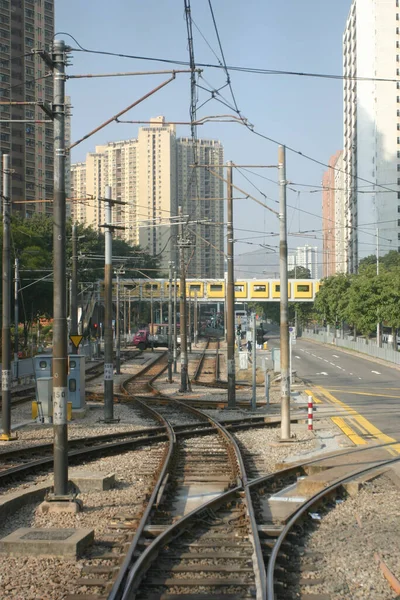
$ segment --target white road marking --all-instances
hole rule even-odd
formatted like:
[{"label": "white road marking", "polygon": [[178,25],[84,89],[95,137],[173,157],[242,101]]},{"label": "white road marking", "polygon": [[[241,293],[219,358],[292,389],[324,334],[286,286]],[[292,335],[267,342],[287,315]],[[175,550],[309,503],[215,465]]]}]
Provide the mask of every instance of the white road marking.
[{"label": "white road marking", "polygon": [[300,351],[304,352],[304,349],[300,349]]},{"label": "white road marking", "polygon": [[329,363],[333,366],[335,366],[335,364],[331,362]]},{"label": "white road marking", "polygon": [[320,372],[322,373],[317,373],[317,375],[322,375],[326,376],[329,375],[325,372]]},{"label": "white road marking", "polygon": [[326,359],[323,360],[328,363],[329,361]]},{"label": "white road marking", "polygon": [[370,371],[375,374],[380,375],[381,373],[377,371]]},{"label": "white road marking", "polygon": [[337,369],[343,370],[342,367],[341,367],[337,365],[336,364],[336,368],[339,368]]},{"label": "white road marking", "polygon": [[316,355],[312,353],[313,358],[314,357],[318,357]]},{"label": "white road marking", "polygon": [[310,352],[306,351],[304,351],[308,354],[310,354]]},{"label": "white road marking", "polygon": [[350,373],[350,375],[353,375],[353,373]]},{"label": "white road marking", "polygon": [[339,356],[333,354],[332,356],[336,358],[339,358]]},{"label": "white road marking", "polygon": [[300,359],[300,357],[299,356],[295,356],[296,359]]},{"label": "white road marking", "polygon": [[360,377],[357,379],[361,380],[363,378]]}]

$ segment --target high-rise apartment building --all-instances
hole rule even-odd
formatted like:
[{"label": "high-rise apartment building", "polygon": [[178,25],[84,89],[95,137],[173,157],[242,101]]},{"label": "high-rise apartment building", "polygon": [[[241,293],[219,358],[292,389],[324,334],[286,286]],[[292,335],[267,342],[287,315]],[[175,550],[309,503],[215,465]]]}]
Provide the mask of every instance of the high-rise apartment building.
[{"label": "high-rise apartment building", "polygon": [[343,151],[339,151],[329,159],[329,169],[324,173],[322,183],[323,187],[322,198],[322,216],[323,240],[322,263],[322,276],[327,277],[333,275],[338,272],[346,272],[345,204],[344,183],[343,160]]},{"label": "high-rise apartment building", "polygon": [[[224,271],[224,182],[219,178],[224,176],[222,167],[223,163],[223,148],[221,143],[215,140],[199,139],[193,145],[192,138],[179,138],[177,142],[177,188],[178,192],[177,201],[178,205],[182,206],[183,213],[191,219],[200,222],[190,227],[195,234],[195,251],[188,265],[188,277],[195,277],[214,278],[223,277]],[[201,166],[193,168],[194,161]],[[200,223],[208,220],[210,224]],[[204,166],[209,164],[210,170]]]},{"label": "high-rise apartment building", "polygon": [[[216,278],[222,277],[224,272],[223,201],[223,182],[204,168],[193,169],[193,151],[191,138],[176,139],[175,125],[166,124],[163,116],[150,119],[149,127],[140,127],[137,138],[96,147],[96,152],[88,154],[85,162],[71,165],[72,197],[71,207],[73,219],[98,229],[104,222],[104,193],[106,184],[112,186],[112,197],[127,204],[113,208],[113,221],[125,227],[119,235],[132,244],[139,244],[153,255],[160,257],[162,270],[167,272],[169,260],[177,260],[176,232],[175,218],[178,213],[178,207],[182,206],[183,215],[191,221],[210,221],[210,225],[202,224],[189,224],[190,229],[194,232],[195,243],[188,267],[188,276]],[[223,148],[219,141],[199,139],[196,143],[196,159],[199,164],[208,164],[222,176]]]},{"label": "high-rise apartment building", "polygon": [[[400,204],[400,80],[396,85],[391,81],[400,77],[400,9],[397,1],[367,0],[353,0],[343,38],[344,106],[344,144],[343,167],[346,174],[344,179],[346,194],[345,216],[346,222],[347,262],[348,271],[356,273],[360,259],[376,252],[376,229],[386,251],[400,249],[400,224],[399,218]],[[377,79],[390,79],[386,83]]]},{"label": "high-rise apartment building", "polygon": [[[53,85],[51,77],[45,77],[48,67],[38,55],[30,52],[34,49],[50,50],[54,34],[54,0],[23,0],[0,0],[0,97],[2,101],[35,102],[44,102],[51,105],[53,98]],[[0,117],[14,122],[6,123],[2,122],[0,136],[0,153],[10,153],[12,170],[11,189],[12,201],[16,202],[14,210],[20,210],[24,216],[29,216],[36,211],[51,212],[53,195],[53,126],[51,122],[43,123],[15,122],[19,120],[45,120],[50,118],[39,108],[33,104],[26,106],[14,106],[0,105]]]},{"label": "high-rise apartment building", "polygon": [[307,269],[310,271],[310,275],[312,279],[318,279],[318,248],[307,245],[301,247],[297,247],[295,253],[288,256],[288,270],[296,270],[296,267],[302,267]]}]

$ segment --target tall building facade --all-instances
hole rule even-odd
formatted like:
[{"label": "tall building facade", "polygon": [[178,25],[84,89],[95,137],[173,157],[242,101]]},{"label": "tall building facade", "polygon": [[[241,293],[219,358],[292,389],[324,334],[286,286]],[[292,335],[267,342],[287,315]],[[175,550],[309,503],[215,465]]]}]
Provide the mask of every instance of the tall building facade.
[{"label": "tall building facade", "polygon": [[[222,144],[217,140],[199,139],[193,145],[192,138],[179,138],[177,144],[177,204],[182,206],[183,214],[188,216],[190,220],[200,222],[191,226],[195,240],[195,251],[188,265],[188,277],[219,278],[224,276],[224,184],[222,179],[224,175],[222,167],[224,158]],[[201,166],[193,168],[194,162]],[[203,223],[208,220],[210,224]],[[209,170],[206,165],[210,166]]]},{"label": "tall building facade", "polygon": [[[53,85],[51,77],[44,77],[49,68],[37,54],[30,53],[34,49],[43,49],[49,51],[54,37],[54,0],[39,1],[31,0],[0,0],[0,97],[2,101],[31,102],[44,102],[51,105],[53,98]],[[0,153],[10,153],[12,166],[11,191],[12,201],[15,202],[14,210],[19,210],[25,216],[29,216],[36,211],[51,212],[53,195],[53,123],[19,123],[14,121],[23,120],[45,120],[49,118],[40,108],[32,104],[27,106],[0,106],[0,118],[15,122],[1,123],[0,142]]]},{"label": "tall building facade", "polygon": [[329,169],[324,173],[322,181],[323,190],[322,193],[322,217],[323,239],[322,262],[322,276],[327,277],[333,275],[338,272],[346,271],[345,204],[343,163],[343,151],[338,151],[329,160]]},{"label": "tall building facade", "polygon": [[400,223],[398,219],[400,208],[400,81],[396,84],[375,79],[398,79],[400,75],[400,9],[397,1],[367,0],[353,0],[343,38],[344,110],[344,144],[343,167],[346,174],[344,178],[346,194],[345,209],[347,256],[347,270],[356,273],[360,259],[376,252],[376,229],[385,245],[385,252],[400,249]]},{"label": "tall building facade", "polygon": [[297,247],[295,253],[288,256],[288,270],[294,270],[298,267],[302,267],[308,269],[310,273],[312,279],[318,279],[319,274],[318,271],[318,248],[307,245],[301,247]]},{"label": "tall building facade", "polygon": [[[176,139],[175,125],[165,123],[164,117],[157,117],[150,120],[149,126],[140,128],[137,139],[114,142],[96,148],[96,152],[88,154],[84,163],[76,163],[71,166],[71,207],[73,219],[98,229],[104,222],[104,194],[106,185],[111,185],[113,198],[123,201],[126,205],[114,207],[113,221],[125,227],[119,234],[130,244],[139,244],[153,255],[160,257],[162,271],[167,272],[169,260],[178,261],[176,239],[178,207],[182,207],[183,215],[191,221],[210,221],[210,225],[202,224],[188,224],[196,241],[188,265],[188,276],[216,278],[223,277],[224,269],[223,203],[224,189],[223,182],[204,168],[193,169],[193,151],[191,139],[186,138]],[[218,169],[222,177],[223,149],[219,141],[199,139],[196,143],[196,159],[199,164],[206,164]]]}]

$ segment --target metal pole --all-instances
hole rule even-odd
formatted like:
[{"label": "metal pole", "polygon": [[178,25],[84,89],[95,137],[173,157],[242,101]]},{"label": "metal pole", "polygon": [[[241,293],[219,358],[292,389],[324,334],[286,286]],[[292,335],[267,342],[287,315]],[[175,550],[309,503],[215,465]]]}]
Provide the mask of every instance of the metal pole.
[{"label": "metal pole", "polygon": [[180,269],[180,326],[181,348],[181,381],[180,392],[186,392],[188,387],[188,368],[187,345],[186,309],[186,281],[185,262],[184,241],[183,237],[182,208],[180,205],[179,210],[180,223],[179,228],[179,242],[178,240],[179,247]]},{"label": "metal pole", "polygon": [[174,363],[173,372],[175,374],[177,374],[177,273],[175,268],[174,271],[174,308],[173,312],[174,322],[174,327],[173,350],[173,365]]},{"label": "metal pole", "polygon": [[[131,335],[131,290],[129,290],[129,294],[128,311],[128,331],[130,337]],[[130,341],[131,343],[131,340]]]},{"label": "metal pole", "polygon": [[124,346],[126,349],[127,343],[127,333],[126,326],[127,322],[126,315],[126,303],[127,305],[126,298],[126,290],[124,284],[123,286],[123,332]]},{"label": "metal pole", "polygon": [[198,338],[198,304],[197,289],[195,292],[194,311],[194,342],[195,346],[197,346]]},{"label": "metal pole", "polygon": [[228,382],[228,408],[236,408],[235,380],[235,329],[234,306],[234,252],[233,239],[234,235],[233,230],[233,199],[232,176],[232,163],[228,163],[227,174],[227,269],[226,315],[227,331],[227,360]]},{"label": "metal pole", "polygon": [[14,328],[15,326],[14,335],[14,378],[18,381],[19,373],[19,359],[18,355],[19,345],[19,333],[18,329],[19,323],[19,307],[18,302],[19,280],[19,259],[15,257],[15,270],[14,293]]},{"label": "metal pole", "polygon": [[[153,330],[153,283],[151,283],[151,296],[150,315],[150,333],[152,337],[154,335]],[[151,347],[153,353],[154,350],[154,343],[152,338]]]},{"label": "metal pole", "polygon": [[78,299],[77,295],[78,285],[78,260],[77,237],[77,225],[74,223],[72,226],[72,267],[71,290],[71,303],[70,310],[71,322],[71,326],[70,330],[72,336],[78,334]]},{"label": "metal pole", "polygon": [[53,417],[54,439],[54,497],[65,497],[68,493],[68,445],[67,400],[68,393],[67,382],[67,329],[66,306],[66,203],[65,180],[65,44],[63,40],[54,40],[53,66],[54,94],[53,114],[54,120],[54,190],[53,213],[53,260],[54,264],[53,307],[54,320],[53,325]]},{"label": "metal pole", "polygon": [[281,352],[280,356],[281,368],[281,439],[286,440],[290,439],[290,398],[289,375],[289,339],[288,316],[288,284],[287,261],[287,233],[286,210],[286,168],[285,147],[279,145],[278,154],[280,197],[280,212],[279,216],[280,224],[280,348]]},{"label": "metal pole", "polygon": [[252,362],[252,398],[251,409],[256,410],[257,393],[256,388],[256,359],[257,361],[256,354],[256,315],[255,312],[252,316],[253,323],[252,324],[253,333]]},{"label": "metal pole", "polygon": [[121,333],[120,320],[120,283],[119,274],[117,271],[116,286],[117,286],[116,293],[116,375],[121,373],[120,369],[121,361],[120,354],[121,340],[120,331]]},{"label": "metal pole", "polygon": [[188,350],[190,354],[192,351],[192,302],[190,288],[189,286],[188,308]]},{"label": "metal pole", "polygon": [[[376,232],[376,275],[379,276],[379,230],[377,227]],[[380,326],[379,309],[378,310],[378,316],[376,332],[377,344],[378,348],[382,346]]]},{"label": "metal pole", "polygon": [[168,382],[172,384],[172,379],[173,347],[172,349],[173,344],[172,337],[173,339],[172,330],[172,272],[173,262],[169,260],[169,290],[168,313]]},{"label": "metal pole", "polygon": [[114,421],[113,386],[113,342],[112,319],[112,281],[113,277],[112,262],[112,231],[111,227],[112,219],[112,212],[111,201],[112,191],[110,186],[105,186],[105,193],[105,258],[104,293],[105,305],[104,328],[104,419],[105,423]]},{"label": "metal pole", "polygon": [[2,265],[3,270],[2,279],[2,433],[0,439],[8,442],[11,438],[11,339],[10,330],[11,308],[11,264],[10,255],[11,225],[10,221],[11,215],[11,202],[10,193],[11,167],[9,154],[4,154],[2,163],[3,177],[3,242]]}]

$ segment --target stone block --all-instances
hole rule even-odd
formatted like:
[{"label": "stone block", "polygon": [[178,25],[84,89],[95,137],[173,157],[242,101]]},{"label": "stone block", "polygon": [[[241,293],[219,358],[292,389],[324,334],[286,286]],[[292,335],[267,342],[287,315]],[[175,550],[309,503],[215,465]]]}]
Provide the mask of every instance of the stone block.
[{"label": "stone block", "polygon": [[52,513],[61,514],[63,513],[76,514],[82,510],[83,504],[81,500],[75,499],[72,501],[57,501],[53,500],[49,501],[45,501],[40,505],[38,509],[41,513],[45,514]]},{"label": "stone block", "polygon": [[69,475],[69,480],[80,493],[85,493],[105,491],[110,489],[115,486],[115,474],[113,473],[106,475],[100,472],[84,471],[78,471]]},{"label": "stone block", "polygon": [[94,531],[90,529],[25,528],[20,528],[0,540],[0,552],[14,556],[28,556],[32,555],[49,556],[53,557],[56,556],[70,558],[78,558],[88,546],[92,544],[94,540]]}]

